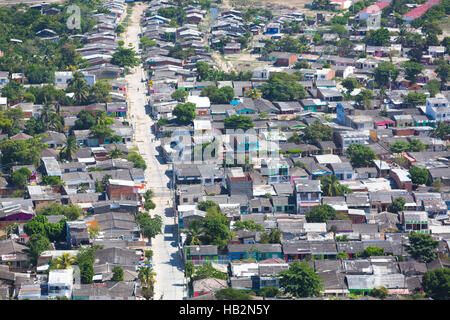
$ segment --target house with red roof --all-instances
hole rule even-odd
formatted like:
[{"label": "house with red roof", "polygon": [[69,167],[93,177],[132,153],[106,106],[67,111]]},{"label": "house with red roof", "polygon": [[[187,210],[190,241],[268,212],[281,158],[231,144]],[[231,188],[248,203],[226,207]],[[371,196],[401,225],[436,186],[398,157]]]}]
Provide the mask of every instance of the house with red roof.
[{"label": "house with red roof", "polygon": [[383,9],[390,5],[390,1],[381,1],[376,3],[375,3],[358,12],[358,16],[359,20],[366,20],[370,17],[372,17],[376,15],[381,15]]},{"label": "house with red roof", "polygon": [[421,17],[424,14],[432,7],[435,5],[440,4],[437,2],[441,0],[433,0],[428,2],[413,9],[407,13],[403,15],[403,19],[408,23],[409,23],[414,20]]}]

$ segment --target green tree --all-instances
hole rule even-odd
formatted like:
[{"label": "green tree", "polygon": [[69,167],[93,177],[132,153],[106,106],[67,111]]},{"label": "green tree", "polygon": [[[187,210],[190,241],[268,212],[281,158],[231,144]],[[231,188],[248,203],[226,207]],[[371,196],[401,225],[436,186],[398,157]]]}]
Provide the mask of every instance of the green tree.
[{"label": "green tree", "polygon": [[297,101],[306,97],[306,92],[303,86],[299,84],[296,78],[289,77],[284,74],[280,74],[273,76],[264,84],[260,87],[263,97],[271,101]]},{"label": "green tree", "polygon": [[134,67],[138,65],[139,65],[140,61],[139,59],[135,57],[135,53],[134,49],[119,47],[116,52],[112,55],[111,63],[117,65],[121,67]]},{"label": "green tree", "polygon": [[368,258],[372,256],[384,256],[385,254],[385,250],[382,248],[377,247],[373,246],[369,246],[364,250],[356,254],[356,257],[361,258]]},{"label": "green tree", "polygon": [[443,139],[447,136],[450,135],[450,124],[447,124],[443,122],[439,122],[437,125],[437,126],[433,131],[432,135],[435,137],[442,139]]},{"label": "green tree", "polygon": [[205,230],[204,230],[202,221],[198,220],[192,220],[189,225],[188,229],[183,231],[181,231],[187,235],[185,242],[187,244],[192,246],[195,245],[201,245],[202,243],[201,239],[205,234]]},{"label": "green tree", "polygon": [[2,97],[6,97],[7,99],[9,104],[20,101],[23,97],[25,92],[23,85],[19,83],[14,81],[9,81],[1,90],[1,95]]},{"label": "green tree", "polygon": [[450,79],[450,67],[449,63],[443,60],[439,60],[437,63],[437,66],[435,70],[436,73],[441,80],[441,83],[444,84]]},{"label": "green tree", "polygon": [[186,91],[181,89],[178,89],[171,94],[171,98],[179,102],[180,102],[184,103],[186,99],[189,95],[190,94]]},{"label": "green tree", "polygon": [[112,270],[113,274],[111,281],[120,282],[120,281],[124,281],[123,272],[123,268],[119,266],[115,266]]},{"label": "green tree", "polygon": [[364,145],[358,144],[350,144],[348,148],[346,153],[350,160],[353,167],[365,167],[369,166],[376,157],[375,152],[369,147]]},{"label": "green tree", "polygon": [[27,243],[27,245],[29,249],[29,256],[33,264],[36,265],[38,257],[39,257],[42,252],[50,249],[50,243],[49,239],[45,236],[41,234],[37,233],[36,233],[32,235]]},{"label": "green tree", "polygon": [[187,102],[189,103],[181,104],[177,104],[173,111],[173,115],[175,116],[178,123],[185,124],[192,122],[196,117],[196,105],[193,103]]},{"label": "green tree", "polygon": [[427,97],[426,94],[418,92],[409,92],[403,99],[406,104],[412,106],[424,105]]},{"label": "green tree", "polygon": [[324,205],[318,205],[313,207],[312,209],[307,212],[305,217],[308,223],[315,222],[325,222],[329,220],[334,220],[335,216],[336,218],[336,213],[335,209],[330,206],[326,204],[322,204]]},{"label": "green tree", "polygon": [[408,148],[408,143],[402,140],[399,140],[392,144],[390,147],[391,152],[396,153],[400,153],[406,151]]},{"label": "green tree", "polygon": [[378,46],[384,46],[389,45],[390,38],[389,31],[385,28],[379,28],[381,29],[371,30],[369,34],[366,38],[366,42],[371,45]]},{"label": "green tree", "polygon": [[111,101],[110,93],[112,90],[112,86],[110,83],[103,81],[96,81],[96,82],[89,90],[89,100],[93,103],[106,103]]},{"label": "green tree", "polygon": [[315,123],[308,126],[303,129],[303,137],[302,139],[307,143],[312,144],[316,144],[321,141],[330,141],[332,140],[333,130],[328,126],[323,124],[318,121],[315,122]]},{"label": "green tree", "polygon": [[38,165],[40,161],[39,155],[42,150],[45,146],[36,138],[25,140],[5,140],[0,143],[1,159],[2,165],[11,165],[15,163],[25,165]]},{"label": "green tree", "polygon": [[430,93],[430,97],[435,97],[438,92],[439,94],[440,86],[440,82],[436,79],[432,79],[428,81],[428,83],[423,87]]},{"label": "green tree", "polygon": [[71,135],[67,138],[66,143],[66,144],[62,150],[61,149],[60,156],[61,158],[69,161],[73,160],[75,153],[78,149],[78,145],[75,136]]},{"label": "green tree", "polygon": [[11,174],[11,181],[13,185],[17,188],[21,189],[25,187],[27,181],[30,179],[31,173],[27,168],[23,168]]},{"label": "green tree", "polygon": [[208,278],[212,278],[224,280],[228,279],[226,273],[220,271],[214,268],[211,263],[206,263],[201,266],[200,266],[196,269],[192,279],[194,280],[198,280]]},{"label": "green tree", "polygon": [[341,259],[345,260],[348,259],[349,256],[348,255],[346,252],[339,252],[338,254],[337,252],[336,259]]},{"label": "green tree", "polygon": [[366,89],[362,89],[361,91],[355,98],[356,103],[362,108],[366,109],[370,108],[371,104],[371,100],[373,97],[373,91]]},{"label": "green tree", "polygon": [[270,232],[263,232],[260,236],[260,243],[265,244],[274,244],[281,243],[281,240],[282,236],[281,231],[275,228],[271,228]]},{"label": "green tree", "polygon": [[405,77],[406,79],[411,81],[413,84],[417,82],[416,76],[422,72],[424,68],[424,66],[419,63],[410,61],[407,61],[402,63],[402,67],[404,68],[405,73]]},{"label": "green tree", "polygon": [[71,266],[72,265],[77,263],[77,259],[75,256],[71,256],[70,253],[63,253],[62,255],[55,258],[55,260],[54,264],[57,270],[58,269],[69,269]]},{"label": "green tree", "polygon": [[383,299],[387,298],[389,294],[388,291],[389,290],[385,287],[382,286],[378,288],[374,288],[370,291],[369,295],[376,298]]},{"label": "green tree", "polygon": [[42,181],[41,185],[60,186],[64,184],[59,176],[48,176],[44,175],[43,177],[42,175]]},{"label": "green tree", "polygon": [[270,298],[278,296],[279,292],[279,290],[278,288],[273,286],[268,286],[270,287],[265,287],[260,290],[260,295],[266,298]]},{"label": "green tree", "polygon": [[348,78],[346,79],[345,79],[341,82],[342,86],[346,88],[347,90],[347,92],[352,92],[355,88],[359,88],[360,86],[358,82],[355,78]]},{"label": "green tree", "polygon": [[78,105],[82,105],[88,101],[89,91],[89,87],[86,80],[85,81],[84,75],[80,72],[74,72],[71,79],[68,82],[68,87],[66,88],[66,92],[73,93],[73,98]]},{"label": "green tree", "polygon": [[387,210],[388,212],[397,213],[401,211],[404,211],[406,202],[404,198],[402,197],[397,197],[387,208]]},{"label": "green tree", "polygon": [[141,284],[143,297],[147,300],[153,299],[154,293],[154,285],[156,281],[155,277],[157,275],[156,274],[150,266],[146,266],[139,269],[138,278]]},{"label": "green tree", "polygon": [[320,177],[322,194],[324,196],[341,196],[345,194],[346,193],[351,193],[352,191],[347,187],[340,184],[338,178],[334,175],[330,176],[323,176],[321,179]]},{"label": "green tree", "polygon": [[152,47],[156,47],[157,45],[156,41],[153,40],[146,36],[142,36],[140,39],[140,43],[143,50],[147,50],[145,49]]},{"label": "green tree", "polygon": [[252,99],[257,99],[261,97],[262,95],[261,91],[259,89],[255,88],[253,89],[247,90],[245,93],[246,96]]},{"label": "green tree", "polygon": [[427,271],[424,275],[422,279],[422,285],[424,290],[427,295],[436,300],[449,300],[450,284],[450,268],[441,268],[431,271]]},{"label": "green tree", "polygon": [[136,216],[136,222],[139,226],[142,235],[147,238],[149,239],[153,238],[157,235],[162,233],[162,219],[160,215],[154,215],[154,217],[152,217],[148,214],[143,212],[142,213],[138,213]]},{"label": "green tree", "polygon": [[89,129],[92,127],[96,124],[96,118],[92,110],[82,110],[78,113],[77,118],[76,122],[75,120],[74,130],[84,130]]},{"label": "green tree", "polygon": [[439,245],[439,241],[432,239],[431,235],[413,232],[408,235],[409,240],[409,244],[405,245],[404,246],[407,252],[409,252],[414,259],[422,260],[428,263],[437,258],[437,254],[435,250]]},{"label": "green tree", "polygon": [[235,231],[239,230],[258,231],[264,231],[265,229],[262,225],[257,223],[252,220],[248,220],[244,221],[239,220],[234,223],[233,228]]},{"label": "green tree", "polygon": [[118,35],[123,34],[121,33],[125,32],[125,28],[123,24],[119,24],[121,25],[117,25],[116,30],[115,30]]},{"label": "green tree", "polygon": [[285,293],[289,293],[296,297],[306,297],[319,296],[323,288],[322,283],[323,281],[319,275],[315,273],[313,268],[311,268],[308,264],[304,262],[300,263],[300,262],[296,260],[290,264],[289,269],[279,273],[280,278],[279,280],[280,286],[284,289]]},{"label": "green tree", "polygon": [[408,151],[415,152],[421,152],[425,150],[426,149],[426,145],[421,142],[420,140],[416,139],[411,139],[408,145]]},{"label": "green tree", "polygon": [[248,294],[235,289],[234,289],[230,287],[228,288],[222,289],[215,292],[215,298],[218,300],[252,300],[252,297]]},{"label": "green tree", "polygon": [[413,183],[419,185],[426,184],[429,178],[428,171],[426,168],[422,168],[415,166],[413,166],[409,171],[411,179]]},{"label": "green tree", "polygon": [[204,201],[201,201],[197,203],[197,208],[202,211],[207,211],[208,208],[212,207],[219,208],[217,204],[217,203],[213,202],[215,201],[208,200]]},{"label": "green tree", "polygon": [[111,129],[109,125],[103,124],[97,124],[90,128],[90,134],[95,137],[99,139],[100,142],[102,142],[106,139],[104,138],[109,138],[113,137],[114,133],[113,129]]},{"label": "green tree", "polygon": [[378,87],[387,86],[391,80],[391,82],[395,81],[399,73],[399,71],[392,63],[388,62],[381,62],[374,70],[374,78],[378,86]]},{"label": "green tree", "polygon": [[144,170],[145,171],[147,167],[146,163],[142,156],[138,153],[136,152],[130,152],[127,159],[128,161],[133,162],[135,168],[140,168]]},{"label": "green tree", "polygon": [[227,118],[224,119],[224,125],[226,129],[232,129],[236,130],[239,129],[246,130],[250,129],[254,127],[254,123],[252,119],[246,116],[242,115],[232,115],[231,117]]},{"label": "green tree", "polygon": [[228,221],[225,215],[224,215],[215,207],[207,208],[207,212],[203,221],[203,227],[205,231],[205,234],[202,240],[203,240],[204,244],[216,245],[223,250],[227,244],[233,237],[233,233],[230,231]]},{"label": "green tree", "polygon": [[68,220],[72,221],[78,219],[83,214],[83,210],[77,205],[71,203],[67,205],[64,205],[56,203],[52,203],[38,211],[38,213],[46,216],[51,215],[64,215]]}]

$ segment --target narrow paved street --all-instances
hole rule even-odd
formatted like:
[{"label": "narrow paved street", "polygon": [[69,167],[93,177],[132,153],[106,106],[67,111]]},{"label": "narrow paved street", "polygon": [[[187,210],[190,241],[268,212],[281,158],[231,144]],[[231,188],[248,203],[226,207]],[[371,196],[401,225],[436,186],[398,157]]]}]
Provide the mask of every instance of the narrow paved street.
[{"label": "narrow paved street", "polygon": [[[180,300],[184,298],[184,267],[178,250],[176,228],[172,206],[172,195],[169,185],[172,176],[165,173],[172,168],[160,161],[157,149],[160,141],[154,141],[155,137],[151,129],[154,122],[147,113],[146,107],[148,98],[146,94],[146,83],[142,82],[145,72],[142,65],[132,69],[130,74],[125,77],[128,82],[128,89],[129,119],[134,129],[134,139],[140,153],[148,164],[145,173],[149,188],[156,194],[153,200],[156,204],[156,209],[151,211],[151,215],[158,214],[163,218],[163,233],[152,240],[153,262],[156,275],[155,294],[154,299],[175,300]],[[140,21],[146,7],[143,3],[139,3],[133,7],[130,23],[123,38],[127,47],[131,42],[137,52],[139,45],[139,33],[141,33]]]}]

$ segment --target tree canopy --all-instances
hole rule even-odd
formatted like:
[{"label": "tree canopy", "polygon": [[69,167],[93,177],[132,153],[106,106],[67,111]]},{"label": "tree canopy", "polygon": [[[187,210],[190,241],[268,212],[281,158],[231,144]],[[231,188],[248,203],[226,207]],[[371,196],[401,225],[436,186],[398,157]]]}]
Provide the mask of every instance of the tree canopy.
[{"label": "tree canopy", "polygon": [[428,263],[437,258],[437,254],[435,250],[439,246],[439,241],[432,239],[431,235],[420,233],[415,232],[411,232],[408,236],[409,240],[409,244],[404,245],[407,252],[409,252],[414,259],[422,260]]},{"label": "tree canopy", "polygon": [[416,166],[412,166],[409,171],[412,182],[415,184],[421,185],[422,184],[426,184],[428,180],[429,176],[428,171],[426,168],[421,168]]},{"label": "tree canopy", "polygon": [[196,106],[194,103],[186,102],[188,103],[181,104],[177,104],[173,111],[173,114],[176,118],[177,122],[184,124],[190,123],[192,121],[196,118]]},{"label": "tree canopy", "polygon": [[117,51],[113,54],[111,61],[111,63],[117,65],[121,67],[134,67],[140,64],[140,59],[136,58],[134,49],[130,48],[128,48],[118,47]]},{"label": "tree canopy", "polygon": [[260,87],[263,97],[271,101],[297,101],[306,97],[306,92],[303,86],[298,83],[299,76],[297,79],[285,74],[280,73],[273,76],[265,83]]},{"label": "tree canopy", "polygon": [[336,216],[336,212],[334,208],[329,205],[325,204],[321,205],[314,206],[311,210],[307,212],[305,217],[308,223],[315,222],[325,222],[329,220],[333,220]]},{"label": "tree canopy", "polygon": [[450,268],[441,268],[434,270],[427,271],[424,275],[422,279],[422,285],[424,290],[427,295],[436,300],[448,300],[449,296],[450,288]]},{"label": "tree canopy", "polygon": [[246,130],[250,129],[254,127],[254,123],[252,119],[246,116],[242,115],[232,115],[231,117],[227,118],[224,119],[224,124],[226,129],[233,129],[235,130],[239,129]]},{"label": "tree canopy", "polygon": [[369,147],[364,145],[358,144],[350,144],[348,148],[347,149],[347,155],[350,159],[351,163],[353,167],[366,167],[371,165],[372,164],[372,160],[376,159],[376,155],[374,151]]},{"label": "tree canopy", "polygon": [[323,288],[322,284],[323,280],[319,275],[315,273],[314,269],[304,262],[300,262],[296,260],[290,264],[289,269],[279,273],[280,278],[279,280],[280,286],[284,291],[285,293],[289,293],[296,297],[306,297],[319,296]]},{"label": "tree canopy", "polygon": [[303,135],[302,139],[307,143],[312,144],[316,144],[321,141],[331,141],[332,139],[333,132],[332,128],[326,125],[325,125],[318,121],[315,122],[315,123],[308,126],[303,129]]}]

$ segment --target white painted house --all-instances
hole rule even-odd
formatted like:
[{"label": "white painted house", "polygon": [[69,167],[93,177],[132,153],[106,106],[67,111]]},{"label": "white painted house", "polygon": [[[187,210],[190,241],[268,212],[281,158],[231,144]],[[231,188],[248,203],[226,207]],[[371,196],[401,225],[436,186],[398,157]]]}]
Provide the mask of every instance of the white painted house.
[{"label": "white painted house", "polygon": [[441,98],[436,97],[434,98],[427,98],[426,101],[426,115],[434,120],[438,122],[444,122],[449,123],[450,121],[450,105],[448,101],[445,97],[441,97]]}]

